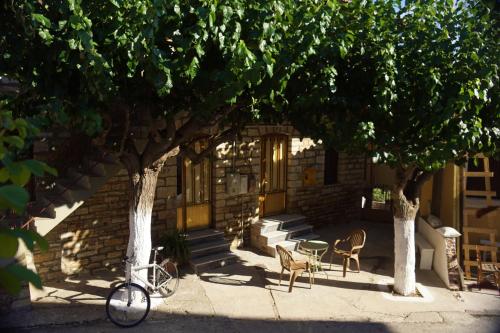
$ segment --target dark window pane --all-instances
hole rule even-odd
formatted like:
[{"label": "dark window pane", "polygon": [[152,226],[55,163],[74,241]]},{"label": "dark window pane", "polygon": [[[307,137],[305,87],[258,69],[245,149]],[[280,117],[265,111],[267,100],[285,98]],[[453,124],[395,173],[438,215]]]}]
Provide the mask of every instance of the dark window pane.
[{"label": "dark window pane", "polygon": [[334,184],[338,182],[338,152],[334,149],[327,149],[326,151],[325,149],[324,178],[324,183],[325,185]]}]

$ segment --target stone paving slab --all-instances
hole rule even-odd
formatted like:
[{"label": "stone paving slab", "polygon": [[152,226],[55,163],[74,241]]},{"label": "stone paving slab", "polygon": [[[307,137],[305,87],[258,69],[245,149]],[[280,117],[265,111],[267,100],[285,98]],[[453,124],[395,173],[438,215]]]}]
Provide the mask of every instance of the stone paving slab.
[{"label": "stone paving slab", "polygon": [[[385,298],[380,288],[380,280],[392,277],[392,259],[390,249],[390,230],[368,228],[367,252],[361,255],[361,273],[349,271],[343,278],[339,258],[335,260],[331,271],[328,264],[329,254],[325,255],[324,272],[315,273],[315,283],[310,290],[307,274],[297,280],[292,293],[288,293],[288,274],[284,274],[282,285],[278,285],[280,266],[278,258],[264,256],[250,249],[235,250],[242,259],[240,263],[213,270],[197,276],[189,272],[184,272],[177,291],[173,296],[163,300],[150,314],[147,321],[140,325],[141,330],[167,331],[196,332],[256,332],[327,332],[347,330],[369,332],[436,332],[500,332],[500,322],[500,297],[490,291],[452,292],[445,288],[433,271],[417,271],[417,281],[428,288],[433,297],[432,303],[399,302]],[[106,320],[104,304],[111,287],[121,281],[115,277],[104,276],[73,279],[64,283],[47,286],[45,292],[37,294],[32,311],[16,311],[0,318],[0,329],[36,331],[65,331],[86,332],[83,328],[96,327],[95,332],[114,332],[116,328]],[[323,239],[330,241],[342,233],[341,227],[319,231]],[[357,225],[346,225],[351,228]]]}]

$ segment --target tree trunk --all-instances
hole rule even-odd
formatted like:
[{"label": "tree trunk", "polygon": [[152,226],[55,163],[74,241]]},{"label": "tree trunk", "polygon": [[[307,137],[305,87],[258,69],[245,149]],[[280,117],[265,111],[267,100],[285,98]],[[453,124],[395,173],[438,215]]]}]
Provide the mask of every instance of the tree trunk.
[{"label": "tree trunk", "polygon": [[[147,265],[149,262],[151,251],[151,218],[155,195],[157,181],[160,168],[147,168],[139,171],[129,170],[130,189],[129,206],[129,227],[130,231],[127,251],[127,255],[131,260],[131,267]],[[147,270],[145,269],[137,272],[145,280],[147,280]],[[126,278],[131,278],[130,266],[128,264]],[[144,285],[139,280],[132,278],[132,282]]]},{"label": "tree trunk", "polygon": [[415,264],[415,218],[419,207],[418,198],[415,204],[413,204],[407,200],[403,193],[402,189],[393,190],[394,238],[395,263],[394,270],[394,291],[398,294],[406,296],[415,293],[416,289]]}]

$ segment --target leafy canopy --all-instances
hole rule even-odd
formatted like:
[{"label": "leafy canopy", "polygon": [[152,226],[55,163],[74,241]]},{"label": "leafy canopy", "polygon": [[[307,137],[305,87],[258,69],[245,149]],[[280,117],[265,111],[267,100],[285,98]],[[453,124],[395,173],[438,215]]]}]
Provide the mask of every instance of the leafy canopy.
[{"label": "leafy canopy", "polygon": [[[499,29],[490,11],[481,1],[354,1],[346,7],[344,25],[330,26],[327,33],[333,42],[322,45],[316,56],[309,59],[308,64],[295,74],[287,92],[290,104],[289,116],[303,133],[312,135],[338,147],[359,151],[368,151],[377,157],[380,162],[403,168],[416,167],[422,170],[438,169],[448,161],[460,161],[467,155],[477,152],[498,153],[500,144],[499,79],[500,50],[498,42]],[[337,36],[348,35],[347,44],[336,43]]]},{"label": "leafy canopy", "polygon": [[112,106],[119,102],[128,106],[134,114],[144,112],[145,107],[156,116],[171,120],[180,112],[186,112],[202,120],[211,120],[229,106],[236,106],[233,111],[223,117],[225,123],[239,123],[255,119],[281,119],[282,114],[278,112],[285,103],[284,92],[292,75],[303,66],[325,39],[328,26],[336,25],[337,13],[341,8],[336,1],[308,0],[304,1],[276,0],[272,1],[244,0],[221,1],[217,0],[187,1],[174,0],[50,1],[36,2],[26,1],[3,1],[0,16],[0,46],[3,50],[0,72],[21,83],[21,94],[10,104],[14,109],[40,116],[46,124],[68,124],[81,129],[92,135],[102,128],[102,114],[113,113]]}]

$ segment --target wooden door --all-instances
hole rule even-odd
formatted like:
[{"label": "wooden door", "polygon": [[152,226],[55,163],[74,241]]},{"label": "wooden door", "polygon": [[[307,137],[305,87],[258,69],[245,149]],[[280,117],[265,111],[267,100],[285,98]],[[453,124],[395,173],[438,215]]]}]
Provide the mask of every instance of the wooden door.
[{"label": "wooden door", "polygon": [[[210,199],[211,185],[211,163],[209,158],[205,158],[198,164],[193,164],[188,158],[184,158],[182,172],[182,185],[183,205],[177,209],[177,226],[179,230],[189,230],[207,228],[211,225],[211,204]],[[201,145],[199,143],[195,145],[195,151],[200,151]]]},{"label": "wooden door", "polygon": [[285,212],[286,208],[287,167],[288,137],[284,135],[267,135],[261,138],[261,184],[260,207],[259,211],[261,216],[266,216],[279,214]]}]

